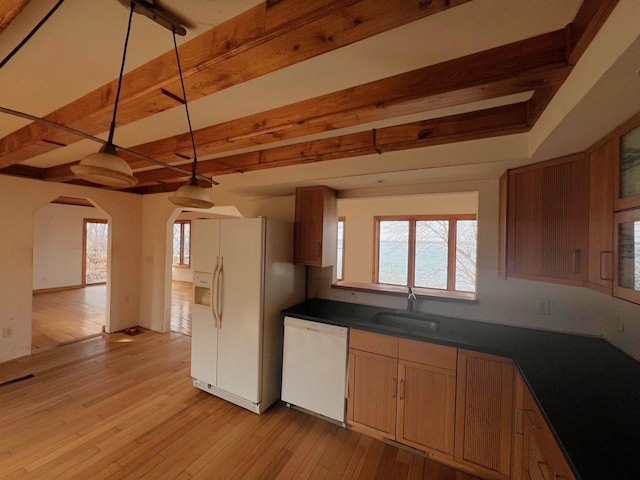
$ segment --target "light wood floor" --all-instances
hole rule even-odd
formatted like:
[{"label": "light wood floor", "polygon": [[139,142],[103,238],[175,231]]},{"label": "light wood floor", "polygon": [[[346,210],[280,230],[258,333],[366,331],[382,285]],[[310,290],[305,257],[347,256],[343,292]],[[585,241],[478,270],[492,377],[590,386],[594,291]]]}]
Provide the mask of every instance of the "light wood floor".
[{"label": "light wood floor", "polygon": [[[47,293],[41,293],[33,295],[32,330],[32,354],[65,344],[101,334],[105,321],[106,295],[106,285],[96,285],[83,288]],[[191,305],[192,285],[173,281],[172,286],[171,321],[171,330],[191,337]]]},{"label": "light wood floor", "polygon": [[188,283],[177,282],[173,281],[172,284],[171,321],[171,331],[191,336],[191,312],[192,290],[192,284]]},{"label": "light wood floor", "polygon": [[95,285],[81,288],[56,292],[33,294],[32,324],[32,352],[34,353],[66,343],[101,334],[105,323],[106,293],[106,285]]},{"label": "light wood floor", "polygon": [[345,479],[388,480],[394,479],[471,480],[475,478],[423,458],[278,404],[262,415],[257,415],[194,388],[189,378],[190,338],[181,334],[145,332],[133,338],[120,334],[107,335],[68,345],[0,365],[0,383],[32,373],[33,378],[0,387],[0,477],[6,479],[58,479],[69,478],[92,479],[191,479]]}]

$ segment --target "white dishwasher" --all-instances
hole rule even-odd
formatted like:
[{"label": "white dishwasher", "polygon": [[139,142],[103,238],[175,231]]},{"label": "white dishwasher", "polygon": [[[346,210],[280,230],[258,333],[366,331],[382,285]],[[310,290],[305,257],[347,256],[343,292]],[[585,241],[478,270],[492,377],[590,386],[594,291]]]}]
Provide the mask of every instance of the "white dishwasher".
[{"label": "white dishwasher", "polygon": [[347,344],[348,328],[336,326],[289,317],[285,317],[284,326],[282,400],[288,403],[344,423],[345,419],[346,382],[348,349]]}]

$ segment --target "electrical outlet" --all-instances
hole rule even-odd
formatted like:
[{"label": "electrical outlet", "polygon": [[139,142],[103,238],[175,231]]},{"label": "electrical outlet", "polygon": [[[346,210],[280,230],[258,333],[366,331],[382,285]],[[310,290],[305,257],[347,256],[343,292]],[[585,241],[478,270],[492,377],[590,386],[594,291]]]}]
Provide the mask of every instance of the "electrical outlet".
[{"label": "electrical outlet", "polygon": [[13,336],[13,331],[12,327],[4,327],[2,331],[3,335],[3,338],[8,338]]},{"label": "electrical outlet", "polygon": [[538,299],[536,303],[536,310],[538,315],[549,315],[550,313],[550,304],[548,299]]}]

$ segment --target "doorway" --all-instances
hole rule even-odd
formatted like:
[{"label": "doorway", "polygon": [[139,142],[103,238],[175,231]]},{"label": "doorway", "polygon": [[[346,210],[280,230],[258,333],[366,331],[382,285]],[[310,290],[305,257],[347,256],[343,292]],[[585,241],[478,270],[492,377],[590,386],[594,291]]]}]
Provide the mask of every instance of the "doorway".
[{"label": "doorway", "polygon": [[71,197],[59,197],[34,213],[32,327],[32,353],[102,334],[107,322],[107,291],[109,252],[109,228],[110,216],[87,199]]}]

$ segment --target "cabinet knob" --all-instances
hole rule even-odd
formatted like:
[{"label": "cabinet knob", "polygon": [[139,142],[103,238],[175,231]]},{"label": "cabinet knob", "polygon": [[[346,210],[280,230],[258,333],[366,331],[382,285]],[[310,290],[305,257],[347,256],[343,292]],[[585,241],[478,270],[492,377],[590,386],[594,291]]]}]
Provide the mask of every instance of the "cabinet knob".
[{"label": "cabinet knob", "polygon": [[535,425],[531,416],[531,410],[526,410],[524,411],[526,415],[530,425],[532,429],[540,430],[543,428],[540,426]]},{"label": "cabinet knob", "polygon": [[[550,480],[550,477],[544,472],[547,471],[548,473],[547,462],[537,461],[537,464],[541,475],[544,480]],[[543,467],[544,465],[544,469]]]},{"label": "cabinet knob", "polygon": [[579,274],[581,270],[581,251],[579,250],[575,250],[574,253],[574,272],[575,274]]},{"label": "cabinet knob", "polygon": [[[600,253],[599,276],[600,280],[613,280],[612,272],[613,270],[613,251],[601,251]],[[607,266],[609,268],[603,269],[604,261],[604,255],[610,255],[610,262]],[[607,272],[606,276],[602,274],[604,269]]]}]

